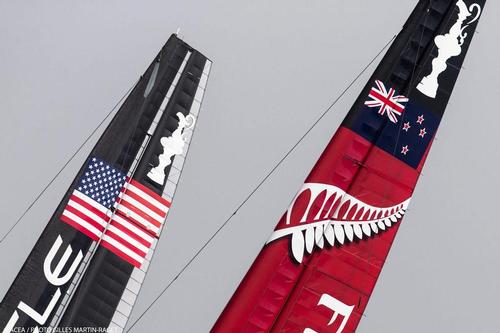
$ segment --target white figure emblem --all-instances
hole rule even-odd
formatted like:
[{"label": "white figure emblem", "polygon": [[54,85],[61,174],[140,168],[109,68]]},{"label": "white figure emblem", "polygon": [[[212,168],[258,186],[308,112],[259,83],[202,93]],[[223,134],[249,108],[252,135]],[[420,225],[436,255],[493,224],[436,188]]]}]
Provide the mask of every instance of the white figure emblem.
[{"label": "white figure emblem", "polygon": [[[434,41],[438,49],[438,57],[432,61],[432,71],[428,76],[424,77],[417,87],[418,90],[428,97],[435,98],[436,96],[439,85],[438,80],[439,75],[447,69],[447,61],[451,58],[460,55],[462,51],[462,45],[469,34],[464,31],[469,25],[479,19],[482,9],[477,3],[473,4],[468,8],[466,4],[462,0],[458,0],[456,5],[459,10],[458,19],[447,34],[437,36]],[[474,11],[478,11],[475,17],[464,25],[464,21],[471,16]]]},{"label": "white figure emblem", "polygon": [[[322,305],[334,311],[334,313],[327,326],[331,326],[335,322],[339,315],[339,314],[344,317],[336,333],[342,333],[345,327],[354,308],[354,306],[349,306],[345,304],[331,296],[327,294],[323,294],[319,300],[318,305]],[[307,328],[302,333],[319,333],[317,331]]]},{"label": "white figure emblem", "polygon": [[196,118],[192,115],[185,116],[179,112],[176,114],[179,120],[178,127],[170,137],[162,137],[160,141],[163,147],[163,153],[159,157],[159,164],[150,171],[147,175],[150,179],[161,185],[165,182],[165,168],[171,164],[172,162],[171,158],[176,155],[182,154],[187,140],[184,130],[191,128],[195,125]]}]

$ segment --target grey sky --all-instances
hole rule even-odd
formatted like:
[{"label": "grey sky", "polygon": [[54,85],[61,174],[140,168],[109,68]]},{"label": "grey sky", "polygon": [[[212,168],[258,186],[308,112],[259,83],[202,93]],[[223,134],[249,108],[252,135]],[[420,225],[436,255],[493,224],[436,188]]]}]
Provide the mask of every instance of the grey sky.
[{"label": "grey sky", "polygon": [[[136,318],[290,147],[377,52],[401,27],[417,1],[385,0],[356,0],[152,1],[0,1],[0,110],[2,117],[0,140],[2,147],[0,206],[2,213],[1,233],[5,232],[81,142],[145,69],[170,34],[180,26],[185,40],[214,61],[207,94],[171,213],[132,318]],[[499,225],[496,200],[500,189],[498,134],[499,115],[497,106],[500,50],[498,41],[500,2],[489,0],[472,45],[420,183],[359,328],[357,332],[496,332],[500,324],[497,300],[500,296],[498,259],[500,254]],[[288,204],[372,72],[371,68],[274,174],[135,328],[133,332],[208,332]],[[74,160],[5,242],[0,245],[0,260],[4,264],[0,278],[0,296],[6,291],[96,138]]]}]

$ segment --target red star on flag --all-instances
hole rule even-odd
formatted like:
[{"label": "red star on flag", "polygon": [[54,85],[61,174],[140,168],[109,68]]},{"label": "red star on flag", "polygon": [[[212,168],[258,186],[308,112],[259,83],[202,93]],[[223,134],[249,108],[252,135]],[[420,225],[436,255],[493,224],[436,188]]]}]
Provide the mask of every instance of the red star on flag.
[{"label": "red star on flag", "polygon": [[418,117],[417,124],[418,122],[421,126],[423,124],[424,120],[425,120],[423,115],[419,116]]},{"label": "red star on flag", "polygon": [[404,146],[402,148],[401,154],[406,155],[408,154],[406,153],[408,153],[410,149],[409,150],[408,145]]},{"label": "red star on flag", "polygon": [[420,132],[419,136],[423,138],[424,138],[424,137],[427,133],[425,128],[423,129],[421,129]]},{"label": "red star on flag", "polygon": [[411,122],[406,122],[408,123],[404,123],[403,128],[404,131],[409,132],[407,131],[411,128],[410,123]]}]

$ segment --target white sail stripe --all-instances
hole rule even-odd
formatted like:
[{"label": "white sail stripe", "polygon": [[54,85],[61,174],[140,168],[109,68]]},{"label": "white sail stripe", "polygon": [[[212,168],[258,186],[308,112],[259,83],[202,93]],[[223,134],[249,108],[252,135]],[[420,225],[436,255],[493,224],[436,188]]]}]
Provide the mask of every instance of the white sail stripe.
[{"label": "white sail stripe", "polygon": [[130,257],[141,263],[144,261],[144,258],[136,253],[128,247],[127,247],[117,240],[109,235],[105,234],[103,238],[103,241],[105,241],[109,243],[119,250],[121,251]]},{"label": "white sail stripe", "polygon": [[90,218],[105,228],[108,223],[108,221],[102,218],[85,207],[78,203],[70,199],[68,203],[68,206],[75,208],[77,210]]},{"label": "white sail stripe", "polygon": [[87,203],[93,207],[97,209],[105,214],[107,214],[109,213],[109,209],[100,204],[96,201],[92,199],[86,195],[77,190],[74,190],[73,195],[74,195],[83,201]]},{"label": "white sail stripe", "polygon": [[191,51],[188,51],[186,54],[185,58],[184,58],[182,63],[178,71],[178,73],[182,74],[184,72],[185,66],[186,66],[189,59],[192,53]]},{"label": "white sail stripe", "polygon": [[207,59],[203,70],[203,74],[206,74],[208,76],[211,70],[212,61]]},{"label": "white sail stripe", "polygon": [[74,222],[85,228],[87,230],[95,235],[100,238],[102,236],[102,232],[88,222],[84,220],[70,211],[65,210],[62,215],[66,216]]},{"label": "white sail stripe", "polygon": [[[194,96],[194,100],[201,102],[203,99],[204,93],[204,89],[202,88],[198,85],[198,87],[196,91]],[[191,109],[193,106],[194,105],[191,105]]]},{"label": "white sail stripe", "polygon": [[163,108],[160,107],[159,112],[163,112],[167,104],[175,89],[187,63],[192,53],[191,51],[188,51],[177,73],[175,77],[166,94],[164,101],[162,102]]},{"label": "white sail stripe", "polygon": [[148,194],[137,187],[129,183],[126,186],[126,191],[130,191],[133,192],[142,198],[162,211],[166,213],[169,209],[170,208],[159,201]]},{"label": "white sail stripe", "polygon": [[[135,199],[126,194],[122,192],[119,194],[119,198],[120,196],[122,202],[127,202],[132,205],[136,207],[149,216],[160,223],[164,222],[165,218],[161,216]],[[119,205],[121,206],[120,200],[118,204]]]},{"label": "white sail stripe", "polygon": [[158,227],[154,225],[146,219],[132,211],[126,207],[122,205],[115,205],[116,209],[125,215],[125,216],[129,216],[141,224],[148,230],[150,230],[156,233],[158,233],[159,229]]},{"label": "white sail stripe", "polygon": [[142,244],[138,241],[114,226],[110,225],[107,230],[108,230],[114,233],[120,237],[131,245],[142,251],[146,253],[149,251],[149,247],[146,246]]},{"label": "white sail stripe", "polygon": [[149,234],[145,232],[141,229],[136,226],[135,225],[119,215],[114,215],[113,220],[126,228],[138,236],[146,241],[151,244],[154,242],[154,237],[153,237]]}]

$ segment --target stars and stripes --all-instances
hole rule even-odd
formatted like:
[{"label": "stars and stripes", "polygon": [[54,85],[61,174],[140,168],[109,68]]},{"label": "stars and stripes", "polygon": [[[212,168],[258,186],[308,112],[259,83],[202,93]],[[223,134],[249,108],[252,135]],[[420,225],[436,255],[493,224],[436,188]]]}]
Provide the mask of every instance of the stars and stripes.
[{"label": "stars and stripes", "polygon": [[136,181],[128,178],[121,172],[102,161],[93,157],[89,162],[83,174],[71,196],[61,216],[61,220],[83,233],[95,241],[100,241],[101,245],[135,266],[140,267],[160,230],[170,206],[169,202]]},{"label": "stars and stripes", "polygon": [[125,218],[117,214],[113,214],[109,209],[103,206],[75,189],[61,217],[62,220],[89,237],[95,241],[101,240],[100,244],[132,264],[139,268],[152,245],[154,241],[154,237]]},{"label": "stars and stripes", "polygon": [[372,99],[365,102],[365,105],[371,108],[379,108],[378,112],[381,116],[387,114],[387,115],[391,122],[395,123],[399,122],[397,116],[401,116],[404,111],[405,107],[402,103],[406,103],[409,99],[402,95],[396,95],[396,90],[391,87],[388,91],[387,89],[382,81],[376,80],[376,87],[372,87],[368,96]]}]

